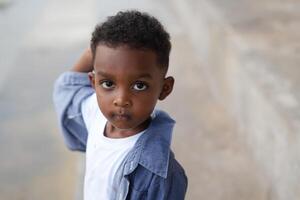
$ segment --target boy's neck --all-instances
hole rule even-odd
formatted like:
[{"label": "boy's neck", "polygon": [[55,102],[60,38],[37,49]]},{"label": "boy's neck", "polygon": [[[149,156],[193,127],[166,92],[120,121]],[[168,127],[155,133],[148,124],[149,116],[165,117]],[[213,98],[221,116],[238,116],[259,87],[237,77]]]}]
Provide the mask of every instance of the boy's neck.
[{"label": "boy's neck", "polygon": [[109,138],[124,138],[129,137],[135,135],[148,128],[149,125],[151,121],[151,116],[149,119],[144,122],[139,126],[136,128],[127,130],[121,129],[119,129],[115,127],[108,121],[105,127],[104,135]]}]

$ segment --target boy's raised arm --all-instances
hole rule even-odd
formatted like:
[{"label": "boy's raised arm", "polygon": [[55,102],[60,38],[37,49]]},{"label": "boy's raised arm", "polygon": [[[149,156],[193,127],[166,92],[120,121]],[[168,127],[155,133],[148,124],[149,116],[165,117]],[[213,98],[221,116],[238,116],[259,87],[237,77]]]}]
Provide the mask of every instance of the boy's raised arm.
[{"label": "boy's raised arm", "polygon": [[80,72],[85,72],[87,73],[92,71],[93,69],[93,62],[92,53],[90,48],[87,48],[82,54],[78,61],[75,64],[72,68],[71,71]]},{"label": "boy's raised arm", "polygon": [[90,81],[88,76],[88,72],[91,72],[93,68],[91,49],[86,49],[71,70],[63,73],[59,76],[55,83],[54,88],[53,98],[56,111],[59,121],[60,127],[64,137],[66,145],[72,150],[85,151],[86,149],[87,134],[88,134],[82,115],[81,110],[81,105],[84,100],[95,92],[91,86]]}]

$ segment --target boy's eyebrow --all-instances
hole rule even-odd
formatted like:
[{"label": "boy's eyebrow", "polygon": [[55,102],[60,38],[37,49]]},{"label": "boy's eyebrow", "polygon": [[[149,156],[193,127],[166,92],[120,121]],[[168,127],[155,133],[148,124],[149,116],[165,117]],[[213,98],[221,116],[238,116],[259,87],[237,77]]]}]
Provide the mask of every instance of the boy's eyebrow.
[{"label": "boy's eyebrow", "polygon": [[109,74],[102,71],[97,71],[97,74],[105,77],[110,77],[113,76]]},{"label": "boy's eyebrow", "polygon": [[138,78],[145,78],[152,79],[152,76],[148,73],[144,73],[140,75],[139,74]]}]

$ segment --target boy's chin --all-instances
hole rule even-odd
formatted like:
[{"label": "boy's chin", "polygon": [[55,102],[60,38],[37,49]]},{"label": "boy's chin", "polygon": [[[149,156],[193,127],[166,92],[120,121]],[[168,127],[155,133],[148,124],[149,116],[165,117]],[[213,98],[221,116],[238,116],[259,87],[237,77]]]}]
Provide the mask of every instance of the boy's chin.
[{"label": "boy's chin", "polygon": [[110,123],[112,127],[110,127],[114,130],[123,131],[132,131],[136,128],[135,127],[127,124],[123,124],[111,122]]},{"label": "boy's chin", "polygon": [[110,120],[108,121],[110,128],[109,126],[109,131],[116,131],[123,132],[126,134],[135,134],[140,132],[146,129],[149,125],[151,121],[151,118],[149,118],[143,122],[132,123],[134,122],[129,120],[130,121],[123,120],[125,121],[119,120]]},{"label": "boy's chin", "polygon": [[111,124],[113,127],[113,129],[118,131],[125,132],[129,133],[134,134],[138,133],[146,129],[146,127],[142,126],[137,126],[126,124],[117,124],[111,123]]}]

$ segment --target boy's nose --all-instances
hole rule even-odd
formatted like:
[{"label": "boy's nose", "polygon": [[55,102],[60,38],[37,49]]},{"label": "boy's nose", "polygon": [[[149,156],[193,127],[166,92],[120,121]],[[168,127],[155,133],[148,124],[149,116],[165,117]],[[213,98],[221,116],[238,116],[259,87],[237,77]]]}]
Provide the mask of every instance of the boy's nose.
[{"label": "boy's nose", "polygon": [[123,92],[117,96],[114,100],[113,102],[114,106],[123,107],[129,107],[131,104],[131,102],[126,94],[126,92]]}]

